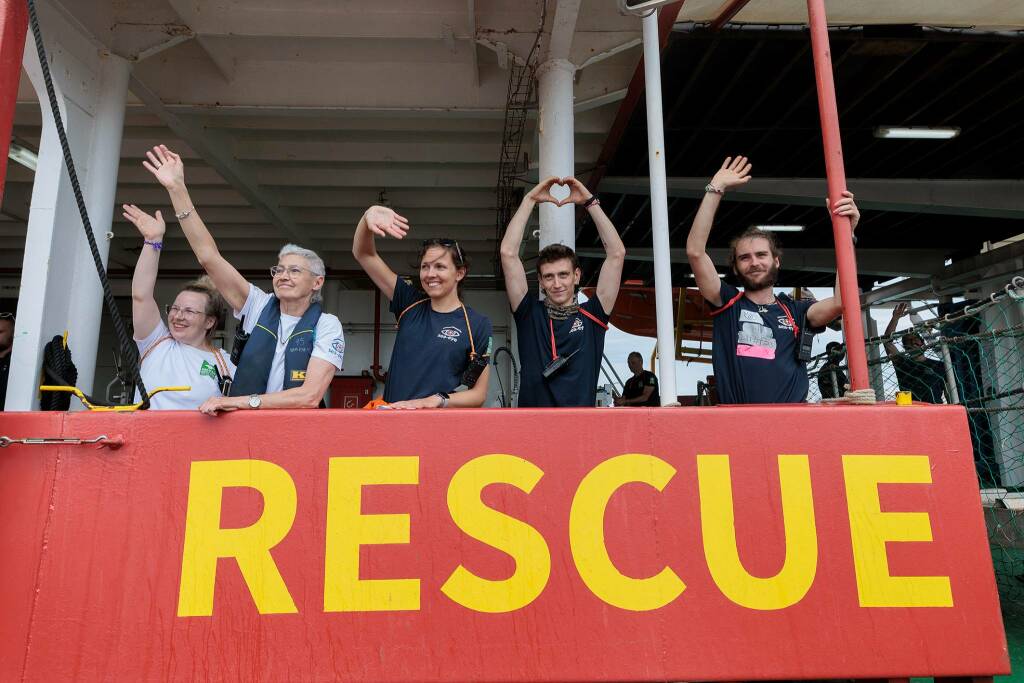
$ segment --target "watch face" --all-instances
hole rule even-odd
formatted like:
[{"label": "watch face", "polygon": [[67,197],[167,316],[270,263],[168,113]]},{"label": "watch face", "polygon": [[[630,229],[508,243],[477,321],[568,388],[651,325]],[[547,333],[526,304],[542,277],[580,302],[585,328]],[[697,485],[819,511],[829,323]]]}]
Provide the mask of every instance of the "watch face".
[{"label": "watch face", "polygon": [[261,400],[259,395],[253,395],[249,397],[249,406],[253,408],[258,408],[261,404]]}]

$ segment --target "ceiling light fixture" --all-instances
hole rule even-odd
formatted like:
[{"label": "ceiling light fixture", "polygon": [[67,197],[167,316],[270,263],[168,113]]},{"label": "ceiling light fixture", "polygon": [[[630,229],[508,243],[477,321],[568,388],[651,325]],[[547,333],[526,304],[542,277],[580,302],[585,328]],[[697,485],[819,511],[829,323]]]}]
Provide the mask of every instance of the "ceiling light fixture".
[{"label": "ceiling light fixture", "polygon": [[805,225],[774,225],[770,224],[768,225],[759,225],[751,226],[759,230],[770,232],[801,232],[805,230]]},{"label": "ceiling light fixture", "polygon": [[907,127],[881,126],[876,128],[874,133],[875,137],[885,139],[921,139],[944,140],[955,138],[959,136],[961,129],[957,127]]}]

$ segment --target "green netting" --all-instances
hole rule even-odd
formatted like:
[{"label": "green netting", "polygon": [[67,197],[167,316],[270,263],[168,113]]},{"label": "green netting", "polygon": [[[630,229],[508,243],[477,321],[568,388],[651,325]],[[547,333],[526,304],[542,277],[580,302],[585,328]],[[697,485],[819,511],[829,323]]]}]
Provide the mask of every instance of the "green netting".
[{"label": "green netting", "polygon": [[[879,401],[894,401],[898,391],[910,391],[916,401],[959,403],[966,409],[996,575],[1004,609],[1024,612],[1024,278],[1018,277],[1003,289],[984,300],[937,305],[938,317],[892,334],[865,341],[872,386]],[[834,386],[844,384],[849,373],[843,364],[830,363],[824,353],[810,363],[810,402],[835,397]],[[914,349],[907,333],[917,333],[925,342],[921,349]]]}]

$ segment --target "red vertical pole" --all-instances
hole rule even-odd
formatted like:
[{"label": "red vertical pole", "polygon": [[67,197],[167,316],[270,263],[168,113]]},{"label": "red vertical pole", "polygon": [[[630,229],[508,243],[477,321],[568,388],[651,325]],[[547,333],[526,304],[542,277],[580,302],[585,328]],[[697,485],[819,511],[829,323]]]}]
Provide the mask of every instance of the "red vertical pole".
[{"label": "red vertical pole", "polygon": [[[823,0],[808,0],[809,25],[811,37],[828,184],[829,206],[833,205],[846,189],[846,181],[826,16]],[[852,391],[870,388],[860,306],[856,263],[853,245],[851,224],[848,218],[831,214],[839,282],[843,305],[843,329],[846,341]]]},{"label": "red vertical pole", "polygon": [[0,0],[0,153],[0,201],[2,201],[7,169],[9,147],[22,64],[28,21],[26,0]]}]

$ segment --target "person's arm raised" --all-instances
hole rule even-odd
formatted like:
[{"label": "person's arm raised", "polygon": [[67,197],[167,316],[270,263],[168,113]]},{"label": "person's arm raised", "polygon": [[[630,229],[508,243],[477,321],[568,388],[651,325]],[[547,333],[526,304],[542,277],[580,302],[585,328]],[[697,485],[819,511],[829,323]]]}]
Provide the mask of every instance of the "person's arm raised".
[{"label": "person's arm raised", "polygon": [[909,307],[908,302],[900,302],[894,307],[892,317],[883,334],[885,338],[883,344],[888,356],[893,357],[897,356],[900,352],[891,338],[898,326],[899,322],[906,314]]},{"label": "person's arm raised", "polygon": [[144,212],[134,205],[125,204],[123,208],[123,216],[136,227],[144,238],[144,243],[132,278],[132,298],[133,334],[136,339],[144,340],[154,331],[161,321],[159,307],[154,297],[154,292],[159,266],[160,251],[166,229],[165,223],[159,210],[152,216]]},{"label": "person's arm raised", "polygon": [[548,177],[525,195],[518,209],[508,224],[500,246],[500,255],[507,296],[513,310],[517,308],[527,294],[528,286],[525,269],[520,258],[520,249],[526,226],[535,206],[540,203],[548,202],[558,205],[559,203],[550,193],[551,187],[561,181],[556,177]]},{"label": "person's arm raised", "polygon": [[143,165],[167,191],[183,231],[198,261],[211,278],[222,296],[235,312],[241,310],[249,294],[249,283],[220,253],[213,237],[193,205],[184,180],[184,165],[180,156],[162,144],[147,152],[148,160],[143,160]]},{"label": "person's arm raised", "polygon": [[746,157],[741,156],[734,158],[727,158],[709,183],[712,189],[706,192],[697,212],[686,242],[687,256],[701,296],[715,306],[721,306],[721,283],[715,264],[706,252],[707,243],[718,207],[726,191],[746,184],[751,178],[750,173],[752,166]]},{"label": "person's arm raised", "polygon": [[[585,208],[594,222],[605,250],[606,256],[600,271],[596,290],[596,294],[606,314],[611,314],[619,291],[626,252],[624,245],[614,225],[604,212],[599,203],[595,201]],[[570,188],[570,195],[562,204],[570,202],[582,206],[592,199],[592,194],[581,182],[572,177],[565,177],[561,182]]]},{"label": "person's arm raised", "polygon": [[375,236],[403,239],[410,227],[407,219],[387,207],[379,206],[371,206],[361,217],[354,234],[352,252],[356,260],[386,298],[393,299],[397,279],[397,275],[378,254],[375,244]]}]

